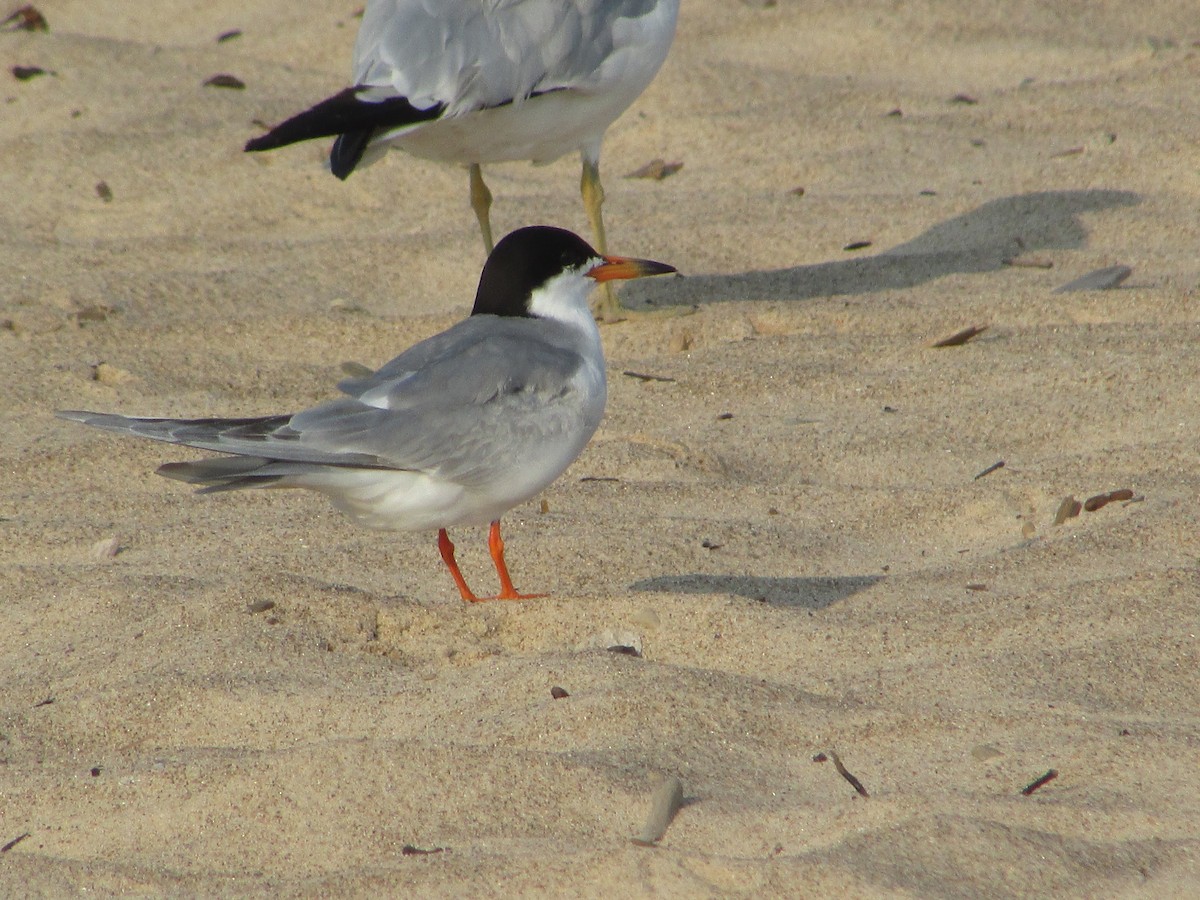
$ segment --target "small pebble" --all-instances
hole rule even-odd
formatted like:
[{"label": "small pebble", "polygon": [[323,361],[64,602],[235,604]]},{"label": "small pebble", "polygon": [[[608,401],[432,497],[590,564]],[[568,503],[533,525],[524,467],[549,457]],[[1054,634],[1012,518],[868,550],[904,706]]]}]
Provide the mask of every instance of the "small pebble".
[{"label": "small pebble", "polygon": [[674,776],[668,776],[656,790],[651,799],[651,809],[641,833],[631,840],[635,845],[647,847],[654,846],[662,838],[675,815],[683,804],[683,788],[680,779]]},{"label": "small pebble", "polygon": [[48,23],[43,14],[32,5],[25,5],[14,12],[0,24],[0,28],[5,31],[17,31],[19,30],[48,32]]},{"label": "small pebble", "polygon": [[1124,282],[1132,273],[1132,268],[1124,265],[1118,265],[1093,271],[1055,289],[1052,293],[1060,293],[1099,290],[1109,290],[1115,288]]},{"label": "small pebble", "polygon": [[92,559],[102,562],[112,559],[117,556],[120,551],[119,538],[114,536],[95,542],[90,549],[90,555]]},{"label": "small pebble", "polygon": [[72,313],[70,317],[75,320],[76,324],[83,325],[89,323],[97,323],[107,321],[110,316],[114,315],[118,311],[114,308],[101,304],[92,304]]},{"label": "small pebble", "polygon": [[1047,257],[1037,256],[1018,256],[1001,259],[1002,264],[1012,267],[1037,268],[1048,269],[1053,268],[1054,264],[1052,260]]},{"label": "small pebble", "polygon": [[100,384],[113,385],[124,383],[134,378],[129,372],[104,362],[100,362],[92,367],[92,379]]},{"label": "small pebble", "polygon": [[683,166],[683,162],[673,162],[669,163],[660,158],[656,158],[645,165],[627,174],[625,178],[641,178],[655,180],[662,180],[680,170]]},{"label": "small pebble", "polygon": [[685,352],[691,349],[693,345],[694,339],[690,332],[681,330],[673,333],[670,337],[668,347],[670,352],[675,353],[680,353]]},{"label": "small pebble", "polygon": [[[336,298],[328,304],[330,311],[334,312],[352,314],[364,314],[369,313],[367,309],[359,304],[346,298]],[[367,371],[373,374],[373,370],[368,369]]]},{"label": "small pebble", "polygon": [[39,66],[25,66],[17,65],[11,67],[10,71],[13,77],[20,81],[27,81],[38,76],[48,74],[53,74]]},{"label": "small pebble", "polygon": [[949,336],[934,342],[930,345],[935,348],[942,348],[960,346],[964,344],[986,331],[988,327],[986,324],[981,326],[970,326],[959,331]]},{"label": "small pebble", "polygon": [[213,76],[204,82],[204,86],[209,86],[239,90],[244,90],[246,86],[242,80],[233,75],[221,73]]},{"label": "small pebble", "polygon": [[1054,522],[1055,526],[1063,524],[1068,519],[1078,516],[1082,508],[1082,504],[1072,496],[1067,496],[1060,504],[1054,518]]},{"label": "small pebble", "polygon": [[651,608],[643,608],[633,614],[630,618],[631,624],[649,631],[657,630],[660,626],[661,622],[659,615]]},{"label": "small pebble", "polygon": [[606,648],[609,652],[620,655],[624,655],[641,658],[642,654],[637,648],[631,645],[617,644]]},{"label": "small pebble", "polygon": [[591,639],[590,643],[591,647],[598,647],[615,654],[642,657],[643,647],[642,637],[639,633],[628,630],[611,629],[600,632]]},{"label": "small pebble", "polygon": [[1083,504],[1083,510],[1090,512],[1099,510],[1109,503],[1129,500],[1133,498],[1134,494],[1132,490],[1128,489],[1120,489],[1113,491],[1096,495],[1088,498]]}]

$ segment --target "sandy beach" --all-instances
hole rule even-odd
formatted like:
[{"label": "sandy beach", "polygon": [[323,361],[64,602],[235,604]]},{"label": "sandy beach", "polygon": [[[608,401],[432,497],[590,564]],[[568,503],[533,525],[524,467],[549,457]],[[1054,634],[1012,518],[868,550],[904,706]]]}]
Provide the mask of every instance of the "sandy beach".
[{"label": "sandy beach", "polygon": [[[608,414],[595,439],[557,484],[504,518],[509,562],[518,588],[552,595],[527,602],[463,604],[441,565],[433,536],[359,530],[316,494],[263,491],[200,497],[152,470],[198,452],[114,436],[53,418],[57,408],[187,417],[292,412],[330,397],[347,361],[374,366],[469,314],[483,255],[462,169],[395,154],[340,183],[323,168],[327,140],[250,156],[243,142],[346,85],[361,0],[325,4],[39,1],[49,32],[0,32],[0,373],[0,893],[6,896],[817,897],[1188,897],[1200,894],[1200,343],[1200,25],[1194,3],[849,3],[683,1],[675,47],[655,83],[607,133],[602,161],[610,249],[674,264],[685,276],[624,285],[628,306],[669,311],[602,326],[609,376]],[[588,234],[574,156],[543,167],[515,163],[488,168],[496,232],[542,222]],[[684,801],[657,844],[637,845],[657,788],[675,777]],[[465,576],[483,592],[495,589],[482,529],[454,533]],[[683,167],[663,180],[623,177],[657,158]],[[1101,269],[1091,289],[1056,290]],[[206,85],[215,75],[234,75],[243,89]]]}]

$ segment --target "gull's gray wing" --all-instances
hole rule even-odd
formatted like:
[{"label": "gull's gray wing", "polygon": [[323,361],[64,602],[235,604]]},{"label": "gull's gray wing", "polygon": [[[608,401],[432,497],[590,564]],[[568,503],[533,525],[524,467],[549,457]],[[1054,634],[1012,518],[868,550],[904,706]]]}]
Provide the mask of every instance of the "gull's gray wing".
[{"label": "gull's gray wing", "polygon": [[362,99],[375,100],[400,95],[419,108],[445,105],[447,116],[522,100],[536,93],[563,89],[602,90],[629,67],[643,68],[646,55],[664,56],[673,35],[679,0],[373,0],[366,7],[354,51],[354,84],[373,89],[359,94]]}]

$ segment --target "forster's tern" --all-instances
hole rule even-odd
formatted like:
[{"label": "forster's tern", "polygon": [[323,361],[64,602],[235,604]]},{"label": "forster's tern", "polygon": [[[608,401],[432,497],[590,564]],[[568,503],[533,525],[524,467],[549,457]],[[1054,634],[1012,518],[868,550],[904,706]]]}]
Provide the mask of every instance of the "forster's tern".
[{"label": "forster's tern", "polygon": [[599,282],[673,272],[673,267],[652,261],[602,255],[570,231],[538,225],[513,232],[499,243],[484,266],[470,318],[419,343],[374,372],[338,384],[345,396],[295,414],[233,419],[161,419],[78,411],[59,412],[60,417],[113,431],[232,455],[163,465],[158,474],[203,486],[202,493],[248,488],[305,488],[326,494],[335,506],[363,526],[392,530],[438,530],[438,548],[464,600],[477,601],[458,568],[447,527],[490,524],[489,547],[501,585],[496,599],[522,599],[514,588],[505,563],[498,520],[505,511],[529,499],[553,482],[581,452],[602,419],[606,396],[605,368],[599,332],[586,302],[590,289]]},{"label": "forster's tern", "polygon": [[342,179],[394,146],[420,157],[469,165],[470,197],[488,253],[493,248],[489,212],[492,197],[482,178],[481,164],[522,159],[544,164],[578,149],[582,162],[581,193],[599,251],[608,252],[600,207],[605,197],[599,179],[600,146],[606,128],[643,92],[665,60],[675,31],[679,0],[368,0],[354,50],[353,85],[247,143],[246,151],[269,150],[312,138],[336,136],[330,159],[332,173]]}]

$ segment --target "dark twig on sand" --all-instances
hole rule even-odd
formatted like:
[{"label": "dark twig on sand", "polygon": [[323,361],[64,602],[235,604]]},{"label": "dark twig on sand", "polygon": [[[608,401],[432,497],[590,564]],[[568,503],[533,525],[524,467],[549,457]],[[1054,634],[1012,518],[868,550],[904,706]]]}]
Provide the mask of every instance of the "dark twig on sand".
[{"label": "dark twig on sand", "polygon": [[940,348],[960,346],[966,343],[980,334],[987,330],[988,326],[985,325],[981,326],[970,326],[938,341],[934,342],[931,346],[935,348]]},{"label": "dark twig on sand", "polygon": [[26,832],[19,835],[15,838],[0,846],[0,853],[6,853],[12,849],[25,839],[31,836],[29,832]]},{"label": "dark twig on sand", "polygon": [[1000,460],[986,468],[974,476],[974,480],[978,480],[1004,467],[1006,464],[1004,460]]},{"label": "dark twig on sand", "polygon": [[1043,786],[1058,777],[1058,772],[1054,769],[1049,769],[1046,773],[1022,789],[1020,793],[1025,796],[1029,796]]},{"label": "dark twig on sand", "polygon": [[838,773],[863,797],[869,797],[869,793],[858,779],[846,769],[836,751],[829,750],[827,755],[833,763]]},{"label": "dark twig on sand", "polygon": [[646,382],[654,382],[673,383],[677,379],[670,377],[636,372],[634,371],[626,370],[621,374]]}]

